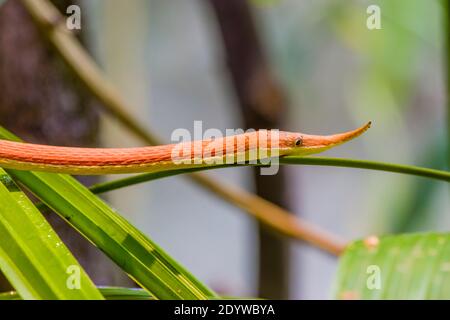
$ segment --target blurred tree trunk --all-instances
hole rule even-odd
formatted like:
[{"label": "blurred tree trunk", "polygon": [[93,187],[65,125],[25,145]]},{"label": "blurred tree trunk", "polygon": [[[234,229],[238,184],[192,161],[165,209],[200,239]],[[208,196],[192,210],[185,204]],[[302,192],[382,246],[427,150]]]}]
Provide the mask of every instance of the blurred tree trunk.
[{"label": "blurred tree trunk", "polygon": [[[281,128],[283,109],[286,102],[281,88],[271,73],[270,67],[263,51],[256,29],[251,10],[247,1],[241,0],[208,0],[216,17],[222,37],[225,53],[225,57],[232,81],[247,128],[262,129]],[[289,258],[288,245],[285,239],[267,231],[264,227],[259,225],[259,296],[266,298],[281,299],[288,299],[289,287]],[[262,197],[281,206],[285,206],[284,195],[285,175],[282,167],[277,175],[267,176],[261,176],[258,168],[254,168],[254,176],[257,194]]]},{"label": "blurred tree trunk", "polygon": [[[59,145],[84,146],[94,147],[97,143],[98,121],[94,100],[79,84],[41,36],[19,1],[8,0],[0,9],[0,124],[29,142]],[[98,284],[124,284],[127,278],[112,262],[57,215],[53,213],[47,213],[46,217],[92,278]],[[69,4],[77,4],[73,1],[54,1],[64,15]],[[93,177],[84,177],[79,179],[84,183],[93,183]],[[0,290],[7,288],[5,281],[0,281]]]},{"label": "blurred tree trunk", "polygon": [[446,13],[444,16],[445,21],[444,22],[444,28],[445,46],[446,50],[445,54],[447,71],[446,73],[447,95],[447,123],[446,127],[447,131],[447,169],[450,169],[450,0],[445,1],[445,9]]}]

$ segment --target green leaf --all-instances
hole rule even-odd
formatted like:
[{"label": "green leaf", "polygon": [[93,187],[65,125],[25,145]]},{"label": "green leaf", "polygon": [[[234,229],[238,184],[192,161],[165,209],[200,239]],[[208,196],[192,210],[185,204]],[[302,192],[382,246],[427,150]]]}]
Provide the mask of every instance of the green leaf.
[{"label": "green leaf", "polygon": [[[157,299],[206,299],[217,295],[196,279],[152,241],[128,222],[105,203],[72,177],[68,175],[12,170],[6,170],[12,177],[23,184],[47,205],[73,226],[88,239],[103,251],[137,282]],[[0,138],[17,140],[17,138],[5,129],[0,127]]]},{"label": "green leaf", "polygon": [[[104,297],[108,300],[153,300],[152,296],[146,291],[142,289],[138,288],[132,288],[110,287],[99,287],[98,289]],[[6,292],[0,293],[0,300],[21,300],[21,297],[15,291]]]},{"label": "green leaf", "polygon": [[[0,169],[0,268],[11,284],[24,299],[104,299],[100,293],[84,271],[42,215],[3,169]],[[68,286],[77,284],[71,280],[79,281],[80,288]]]},{"label": "green leaf", "polygon": [[423,234],[408,234],[382,237],[378,242],[377,238],[357,241],[351,244],[340,258],[334,296],[339,299],[450,299],[450,234],[430,233]]}]

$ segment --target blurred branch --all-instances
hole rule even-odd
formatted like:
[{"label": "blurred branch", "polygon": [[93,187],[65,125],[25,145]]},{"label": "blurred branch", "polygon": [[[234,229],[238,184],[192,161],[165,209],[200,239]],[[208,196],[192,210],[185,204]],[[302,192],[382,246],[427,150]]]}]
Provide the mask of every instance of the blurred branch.
[{"label": "blurred branch", "polygon": [[152,134],[126,111],[132,109],[130,105],[119,95],[117,89],[107,78],[98,67],[86,51],[65,26],[65,19],[53,5],[48,0],[21,0],[43,34],[53,46],[69,68],[85,85],[90,92],[101,102],[105,109],[119,121],[124,126],[144,141],[150,144],[158,144],[158,139]]},{"label": "blurred branch", "polygon": [[[103,107],[127,128],[142,140],[149,144],[159,144],[159,140],[149,132],[125,111],[130,107],[121,97],[116,89],[107,79],[88,54],[69,32],[62,23],[64,20],[60,13],[47,0],[21,0],[39,28],[71,70],[97,99],[102,103]],[[222,185],[204,175],[197,174],[189,176],[197,183],[221,198],[243,209],[263,223],[282,233],[305,241],[332,254],[338,254],[343,250],[344,246],[342,241],[322,230],[292,215],[287,211],[259,197],[238,188]]]},{"label": "blurred branch", "polygon": [[[282,118],[285,113],[286,101],[284,90],[275,78],[272,72],[270,63],[265,54],[263,45],[260,39],[251,7],[247,1],[239,0],[206,0],[215,16],[223,46],[224,56],[233,88],[237,98],[237,105],[240,109],[246,129],[278,128],[282,127]],[[290,288],[290,254],[286,240],[268,232],[263,226],[259,224],[258,235],[259,261],[258,266],[258,296],[273,299],[288,299]],[[254,167],[253,178],[257,195],[280,206],[286,207],[286,184],[285,173],[283,167],[276,175],[262,176],[258,169]],[[300,192],[296,200],[299,201]]]},{"label": "blurred branch", "polygon": [[[214,180],[206,179],[212,183],[206,186],[206,190],[210,191],[220,198],[233,204],[247,212],[270,229],[283,235],[295,239],[305,241],[325,251],[334,255],[338,255],[343,252],[346,246],[346,242],[339,238],[322,230],[316,226],[296,217],[278,206],[255,195],[240,188],[218,184]],[[184,173],[191,173],[202,169],[200,167],[195,169],[184,169],[150,173],[137,175],[108,182],[96,184],[88,188],[95,194],[99,194],[144,182],[177,175]],[[45,204],[41,203],[36,206],[40,209],[45,208]]]},{"label": "blurred branch", "polygon": [[[446,171],[412,166],[371,161],[339,158],[315,157],[295,157],[291,156],[289,157],[280,158],[280,163],[285,164],[327,166],[355,168],[408,174],[450,182],[450,172]],[[248,166],[244,165],[226,164],[214,166],[183,169],[178,169],[140,174],[93,185],[89,188],[94,194],[99,194],[141,183],[182,174],[192,173],[198,171],[240,166]],[[255,201],[259,202],[260,198],[246,192],[246,191],[228,188],[232,194],[231,196],[227,191],[226,195],[219,195],[223,198],[235,198],[237,194],[243,194],[244,198],[255,197],[256,199],[249,202]],[[284,222],[280,222],[280,228],[277,223],[269,223],[278,219],[267,219],[265,215],[252,215],[267,222],[273,229],[282,233]],[[304,240],[305,234],[300,230],[295,231],[293,228],[291,232],[284,234],[300,240]],[[245,206],[247,210],[251,210],[245,202],[242,206],[238,204],[243,202],[237,201],[236,205],[241,207]],[[336,253],[340,252],[342,246],[338,245],[334,249]],[[328,243],[329,248],[333,247],[333,243]],[[39,204],[41,209],[46,205]],[[264,205],[262,201],[259,205]]]},{"label": "blurred branch", "polygon": [[[215,195],[224,200],[232,203],[247,212],[271,230],[276,232],[284,236],[299,240],[305,241],[320,248],[325,251],[334,255],[339,255],[345,250],[346,242],[339,238],[324,231],[310,223],[297,218],[292,214],[287,214],[285,210],[272,203],[244,190],[234,187],[229,186],[225,187],[221,185],[220,195],[216,189],[217,183],[213,182],[207,190],[211,191]],[[137,175],[108,182],[96,184],[88,189],[95,194],[100,194],[137,184],[154,180],[178,175],[184,173],[191,173],[202,169],[190,169],[174,170]],[[41,210],[46,208],[45,203],[39,203],[35,206]]]}]

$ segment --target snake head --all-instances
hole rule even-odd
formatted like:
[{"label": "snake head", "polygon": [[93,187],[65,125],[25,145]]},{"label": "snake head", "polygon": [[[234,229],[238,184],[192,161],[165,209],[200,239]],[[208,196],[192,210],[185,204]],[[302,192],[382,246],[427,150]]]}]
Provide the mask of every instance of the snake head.
[{"label": "snake head", "polygon": [[338,145],[342,144],[359,136],[371,127],[371,122],[368,123],[357,129],[347,132],[330,135],[312,135],[300,133],[284,132],[280,138],[280,155],[292,155],[303,156],[322,152]]}]

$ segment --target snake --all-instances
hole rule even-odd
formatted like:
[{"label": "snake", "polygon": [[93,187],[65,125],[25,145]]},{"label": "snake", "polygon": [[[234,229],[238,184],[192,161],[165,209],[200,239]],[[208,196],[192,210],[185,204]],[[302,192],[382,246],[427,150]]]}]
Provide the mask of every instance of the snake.
[{"label": "snake", "polygon": [[292,132],[273,130],[256,130],[239,134],[222,137],[212,137],[207,139],[191,141],[183,141],[171,144],[128,148],[94,148],[55,146],[5,140],[0,140],[0,167],[8,169],[38,171],[79,175],[93,175],[152,172],[174,169],[184,169],[202,166],[212,166],[230,162],[237,163],[239,159],[246,161],[260,161],[274,157],[297,156],[304,156],[319,153],[358,137],[370,127],[371,121],[361,127],[351,131],[329,135],[314,135]]}]

